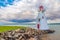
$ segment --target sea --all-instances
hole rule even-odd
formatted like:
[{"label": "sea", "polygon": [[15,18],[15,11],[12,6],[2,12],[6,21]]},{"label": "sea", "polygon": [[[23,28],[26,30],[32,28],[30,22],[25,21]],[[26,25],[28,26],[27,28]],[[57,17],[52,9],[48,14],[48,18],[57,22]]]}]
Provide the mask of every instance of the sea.
[{"label": "sea", "polygon": [[[49,35],[47,36],[49,40],[60,40],[60,23],[49,23],[48,26],[51,30],[55,30],[55,32],[51,34],[47,34]],[[30,24],[26,23],[28,24],[24,23],[26,24],[20,24],[16,25],[18,24],[12,25],[14,24],[10,25],[3,25],[6,26],[23,26],[27,27],[36,28],[35,24]]]},{"label": "sea", "polygon": [[51,30],[55,30],[56,31],[52,34],[48,34],[50,35],[48,36],[50,39],[51,40],[60,40],[60,23],[53,23],[48,25]]}]

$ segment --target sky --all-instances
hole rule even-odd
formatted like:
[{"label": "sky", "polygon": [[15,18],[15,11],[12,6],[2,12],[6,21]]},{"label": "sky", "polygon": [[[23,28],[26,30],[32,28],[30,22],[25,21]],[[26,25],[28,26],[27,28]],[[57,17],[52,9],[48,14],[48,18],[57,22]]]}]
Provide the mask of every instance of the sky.
[{"label": "sky", "polygon": [[0,24],[9,23],[17,23],[30,22],[35,22],[36,18],[38,14],[38,9],[40,5],[43,5],[45,9],[45,15],[47,19],[47,22],[50,23],[60,23],[60,0],[0,0]]}]

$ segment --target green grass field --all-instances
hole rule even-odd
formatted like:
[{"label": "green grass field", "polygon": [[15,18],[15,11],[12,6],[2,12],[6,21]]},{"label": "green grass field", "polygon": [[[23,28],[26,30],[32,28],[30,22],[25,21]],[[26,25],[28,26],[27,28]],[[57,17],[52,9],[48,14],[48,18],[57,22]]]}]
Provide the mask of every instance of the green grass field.
[{"label": "green grass field", "polygon": [[19,26],[0,26],[0,32],[5,32],[11,30],[21,29],[25,29],[27,27]]}]

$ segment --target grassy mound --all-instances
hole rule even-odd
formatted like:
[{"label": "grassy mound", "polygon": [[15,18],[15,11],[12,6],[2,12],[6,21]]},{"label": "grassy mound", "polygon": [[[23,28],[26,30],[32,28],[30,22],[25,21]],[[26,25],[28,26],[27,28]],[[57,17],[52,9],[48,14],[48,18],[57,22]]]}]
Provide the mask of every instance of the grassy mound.
[{"label": "grassy mound", "polygon": [[5,32],[11,30],[22,29],[26,29],[26,27],[20,26],[0,26],[0,32]]}]

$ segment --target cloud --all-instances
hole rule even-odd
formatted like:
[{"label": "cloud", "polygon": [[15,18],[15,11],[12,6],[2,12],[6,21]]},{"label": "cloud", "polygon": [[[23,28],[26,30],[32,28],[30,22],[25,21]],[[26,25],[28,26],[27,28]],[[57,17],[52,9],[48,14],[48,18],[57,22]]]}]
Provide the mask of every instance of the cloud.
[{"label": "cloud", "polygon": [[[51,7],[46,11],[46,15],[48,19],[53,20],[58,19],[59,18],[60,20],[60,3],[58,2],[56,1],[58,0],[54,1],[51,3]],[[53,3],[53,4],[52,5],[52,3]]]},{"label": "cloud", "polygon": [[5,20],[11,22],[8,20],[14,20],[18,19],[16,20],[29,19],[36,19],[38,8],[40,5],[43,5],[46,10],[45,12],[46,14],[47,19],[50,20],[60,19],[60,13],[59,15],[60,11],[59,12],[60,8],[60,4],[59,0],[58,1],[56,0],[57,1],[53,0],[14,0],[13,5],[6,4],[8,5],[5,7],[1,7],[0,10],[0,20]]},{"label": "cloud", "polygon": [[49,20],[46,22],[51,23],[60,23],[60,19],[58,18],[54,20]]},{"label": "cloud", "polygon": [[[35,17],[34,11],[36,11],[32,8],[31,7],[33,6],[29,6],[32,4],[29,3],[28,5],[27,2],[26,2],[23,0],[23,1],[15,3],[13,3],[15,4],[11,6],[11,5],[6,6],[8,7],[3,7],[0,9],[0,13],[1,17],[2,18],[10,20],[11,19],[17,19],[15,18],[19,19],[30,18],[35,18],[34,15]],[[33,3],[33,2],[32,1],[32,3]],[[9,17],[10,18],[8,18],[8,17]]]}]

